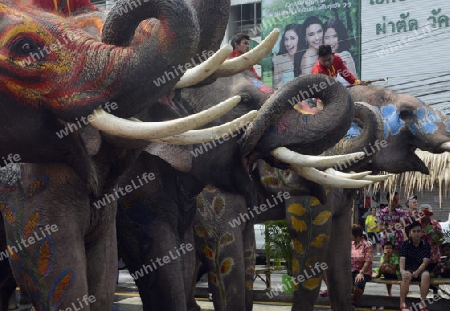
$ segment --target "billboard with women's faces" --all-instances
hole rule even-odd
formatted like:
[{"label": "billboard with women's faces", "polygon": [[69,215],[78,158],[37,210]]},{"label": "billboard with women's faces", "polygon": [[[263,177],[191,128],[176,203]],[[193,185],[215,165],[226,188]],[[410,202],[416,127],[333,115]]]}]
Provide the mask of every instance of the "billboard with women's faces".
[{"label": "billboard with women's faces", "polygon": [[272,51],[271,60],[271,66],[263,66],[263,81],[277,89],[298,76],[309,74],[312,68],[318,59],[318,49],[321,44],[327,44],[331,46],[333,52],[339,54],[350,71],[356,76],[360,76],[360,0],[262,0],[262,38],[266,36],[275,28],[279,28],[281,32],[279,39]]}]

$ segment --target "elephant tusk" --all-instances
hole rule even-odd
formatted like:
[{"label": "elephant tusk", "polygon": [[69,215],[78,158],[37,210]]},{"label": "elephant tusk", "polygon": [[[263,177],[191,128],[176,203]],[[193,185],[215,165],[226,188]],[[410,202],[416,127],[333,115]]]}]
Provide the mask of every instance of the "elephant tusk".
[{"label": "elephant tusk", "polygon": [[218,70],[214,73],[213,77],[223,77],[230,76],[243,71],[247,69],[263,59],[270,52],[277,41],[280,33],[280,29],[276,28],[259,44],[253,49],[246,53],[238,57],[231,59],[227,60],[221,64]]},{"label": "elephant tusk", "polygon": [[283,162],[300,166],[317,167],[322,168],[329,167],[341,164],[348,164],[350,161],[364,156],[364,152],[358,152],[350,154],[345,155],[323,156],[319,156],[303,155],[296,152],[290,150],[284,147],[279,147],[271,151],[271,155]]},{"label": "elephant tusk", "polygon": [[197,84],[204,80],[214,73],[220,66],[229,56],[233,49],[231,45],[227,44],[221,48],[209,58],[205,61],[193,68],[187,70],[181,78],[179,82],[175,86],[175,88],[178,89],[192,86]]},{"label": "elephant tusk", "polygon": [[205,129],[197,130],[191,130],[181,134],[172,136],[149,140],[152,142],[164,143],[182,145],[187,145],[206,142],[222,138],[223,142],[227,140],[231,137],[235,137],[238,135],[231,135],[236,131],[240,132],[240,129],[245,128],[256,116],[258,112],[254,110],[232,121],[226,123],[222,125]]},{"label": "elephant tusk", "polygon": [[442,149],[440,150],[446,151],[450,151],[450,142],[444,142],[446,143],[442,143],[440,147]]},{"label": "elephant tusk", "polygon": [[328,174],[345,178],[357,180],[363,179],[370,174],[371,174],[371,171],[360,172],[356,173],[355,172],[347,173],[342,172],[334,170],[333,168],[329,168],[324,171],[324,172]]},{"label": "elephant tusk", "polygon": [[385,175],[369,175],[363,178],[363,180],[368,180],[375,183],[375,182],[379,182],[387,180],[388,178],[392,176],[392,174],[389,174]]},{"label": "elephant tusk", "polygon": [[241,96],[235,96],[208,109],[184,118],[160,122],[137,122],[124,119],[109,114],[102,110],[95,110],[93,120],[89,123],[99,130],[111,135],[124,138],[147,140],[176,135],[205,125],[209,123],[226,113],[238,104],[241,100]]},{"label": "elephant tusk", "polygon": [[319,184],[324,185],[340,188],[352,189],[364,187],[368,186],[372,184],[372,182],[367,180],[353,180],[331,175],[324,172],[316,169],[312,167],[303,167],[295,165],[291,165],[291,167],[296,173],[305,178],[311,181],[315,182]]}]

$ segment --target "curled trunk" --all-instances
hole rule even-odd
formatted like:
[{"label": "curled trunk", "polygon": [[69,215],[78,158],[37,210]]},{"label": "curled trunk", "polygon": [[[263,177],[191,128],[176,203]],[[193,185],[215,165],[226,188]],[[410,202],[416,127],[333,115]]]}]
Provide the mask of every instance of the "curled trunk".
[{"label": "curled trunk", "polygon": [[[258,115],[246,130],[239,142],[241,149],[241,153],[245,155],[254,150],[263,154],[267,154],[275,148],[283,146],[295,151],[305,154],[319,154],[331,147],[343,137],[350,125],[354,110],[353,102],[348,94],[347,89],[335,80],[323,75],[309,75],[295,79],[274,94],[268,99],[260,110]],[[317,114],[311,115],[301,114],[293,108],[294,104],[308,98],[320,98],[324,103],[324,109]]]},{"label": "curled trunk", "polygon": [[361,133],[355,137],[347,137],[341,140],[334,146],[324,152],[324,155],[328,155],[347,154],[355,152],[364,152],[364,156],[361,158],[345,162],[345,165],[337,168],[344,170],[355,170],[364,167],[368,161],[372,159],[376,152],[380,150],[383,139],[383,123],[375,109],[369,104],[362,102],[355,102],[355,107],[354,122],[353,127],[355,125],[362,129]]}]

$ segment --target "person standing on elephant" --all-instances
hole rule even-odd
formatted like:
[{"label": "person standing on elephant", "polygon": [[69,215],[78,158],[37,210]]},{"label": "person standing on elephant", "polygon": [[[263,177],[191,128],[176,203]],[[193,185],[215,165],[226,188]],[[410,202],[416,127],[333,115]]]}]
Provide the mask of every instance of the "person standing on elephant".
[{"label": "person standing on elephant", "polygon": [[[231,40],[231,44],[233,48],[233,50],[229,57],[229,58],[233,58],[241,56],[243,54],[247,53],[249,50],[249,44],[250,38],[248,35],[241,33],[237,33],[239,34],[234,35]],[[253,66],[251,66],[247,69],[259,80],[261,80],[261,78],[257,73]]]},{"label": "person standing on elephant", "polygon": [[351,268],[353,283],[353,296],[351,302],[353,306],[357,306],[357,302],[364,292],[366,282],[370,281],[372,277],[372,265],[373,251],[372,244],[364,239],[362,226],[353,223],[352,230],[351,262]]},{"label": "person standing on elephant", "polygon": [[332,54],[332,49],[330,45],[320,45],[318,52],[318,60],[313,67],[311,71],[312,74],[322,74],[341,80],[339,76],[343,78],[347,82],[351,85],[361,84],[363,85],[367,83],[358,79],[351,73],[345,65],[341,58],[336,54]]},{"label": "person standing on elephant", "polygon": [[399,200],[397,193],[393,199],[389,201],[388,206],[378,211],[376,215],[378,225],[380,230],[381,246],[383,246],[385,242],[389,241],[393,244],[394,248],[394,253],[398,254],[398,251],[405,238],[404,230],[403,225],[403,221],[406,217],[406,212],[401,209],[402,208],[397,208]]}]

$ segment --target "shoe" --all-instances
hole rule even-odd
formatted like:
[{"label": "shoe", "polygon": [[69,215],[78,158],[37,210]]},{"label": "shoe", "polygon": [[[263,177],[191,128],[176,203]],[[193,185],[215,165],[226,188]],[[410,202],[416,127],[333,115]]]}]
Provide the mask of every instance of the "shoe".
[{"label": "shoe", "polygon": [[384,310],[384,307],[382,306],[380,306],[376,309],[379,310]]},{"label": "shoe", "polygon": [[328,295],[328,291],[326,290],[322,290],[324,291],[320,291],[319,295],[322,297],[327,297]]},{"label": "shoe", "polygon": [[372,309],[370,310],[377,310],[377,307],[376,306],[372,306]]},{"label": "shoe", "polygon": [[410,309],[405,305],[401,307],[400,306],[400,311],[410,311]]},{"label": "shoe", "polygon": [[351,300],[351,305],[355,307],[357,306],[357,302],[353,300]]}]

